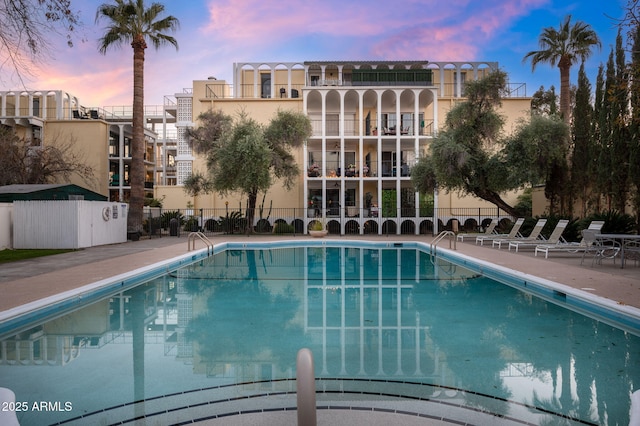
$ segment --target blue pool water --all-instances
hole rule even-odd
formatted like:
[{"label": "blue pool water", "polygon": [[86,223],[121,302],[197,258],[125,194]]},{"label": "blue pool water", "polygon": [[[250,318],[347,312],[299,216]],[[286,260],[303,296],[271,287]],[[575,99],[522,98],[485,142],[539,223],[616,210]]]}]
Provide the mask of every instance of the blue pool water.
[{"label": "blue pool water", "polygon": [[[314,353],[319,399],[353,406],[383,408],[420,400],[421,406],[407,405],[406,411],[428,417],[445,406],[444,418],[453,419],[452,408],[486,413],[499,419],[516,419],[516,423],[628,425],[631,393],[640,387],[640,343],[636,319],[594,307],[570,295],[527,279],[509,278],[506,273],[454,256],[433,257],[420,244],[359,245],[349,244],[263,248],[229,247],[210,257],[193,257],[193,263],[169,270],[161,276],[130,285],[120,282],[88,306],[78,305],[64,315],[30,316],[32,322],[12,320],[11,330],[0,324],[1,353],[0,386],[15,391],[21,425],[64,424],[107,424],[145,417],[165,416],[170,423],[259,409],[268,410],[291,409],[297,350],[308,346]],[[575,311],[595,310],[591,317]]]}]

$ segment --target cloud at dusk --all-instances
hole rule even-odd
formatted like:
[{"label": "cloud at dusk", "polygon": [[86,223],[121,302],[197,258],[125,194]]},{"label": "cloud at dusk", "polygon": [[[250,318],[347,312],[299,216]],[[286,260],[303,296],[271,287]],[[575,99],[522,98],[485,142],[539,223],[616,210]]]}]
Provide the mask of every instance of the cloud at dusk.
[{"label": "cloud at dusk", "polygon": [[[231,82],[233,62],[328,60],[410,60],[447,61],[496,61],[519,81],[530,81],[530,94],[541,85],[558,84],[557,69],[539,67],[534,75],[522,59],[526,52],[537,48],[537,37],[543,27],[558,25],[567,13],[594,26],[603,39],[603,46],[609,46],[616,36],[605,16],[620,16],[622,0],[613,0],[594,8],[583,2],[567,3],[562,0],[451,0],[443,3],[430,0],[409,0],[398,2],[375,0],[327,0],[321,3],[296,0],[195,0],[184,2],[156,0],[164,4],[167,12],[180,20],[180,30],[173,35],[179,42],[179,51],[168,45],[156,51],[149,47],[145,54],[145,104],[161,104],[165,96],[181,92],[192,85],[192,81],[213,76]],[[101,55],[96,44],[104,30],[105,22],[94,23],[94,12],[104,0],[71,0],[82,5],[83,40],[70,49],[63,43],[52,46],[51,59],[38,69],[37,76],[24,79],[28,89],[62,89],[79,97],[84,104],[95,106],[126,105],[132,103],[132,49],[127,44]],[[19,89],[21,81],[0,78],[0,90]],[[606,59],[607,51],[593,60],[592,68]]]}]

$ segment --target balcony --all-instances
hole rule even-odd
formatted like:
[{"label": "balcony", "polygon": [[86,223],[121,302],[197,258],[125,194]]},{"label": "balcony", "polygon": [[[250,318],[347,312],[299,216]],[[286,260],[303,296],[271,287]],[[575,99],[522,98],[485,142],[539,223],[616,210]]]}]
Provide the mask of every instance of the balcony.
[{"label": "balcony", "polygon": [[[340,121],[336,116],[332,116],[325,119],[325,136],[337,136],[354,137],[361,136],[359,128],[363,129],[362,136],[376,136],[391,137],[395,138],[397,134],[395,122],[389,121],[384,121],[382,126],[377,126],[377,120],[373,119],[365,119],[361,124],[359,120],[349,119],[345,119],[343,132],[340,131]],[[428,137],[433,136],[434,123],[434,119],[422,119],[419,123],[420,127],[415,131],[412,120],[403,125],[400,131],[400,137],[424,136]],[[312,137],[320,137],[323,135],[322,130],[323,123],[321,118],[311,118],[312,132]]]}]

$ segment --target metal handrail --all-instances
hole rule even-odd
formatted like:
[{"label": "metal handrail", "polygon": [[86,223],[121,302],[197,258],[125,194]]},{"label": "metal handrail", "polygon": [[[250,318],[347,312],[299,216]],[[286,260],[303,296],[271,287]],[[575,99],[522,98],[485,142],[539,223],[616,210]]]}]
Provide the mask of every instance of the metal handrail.
[{"label": "metal handrail", "polygon": [[452,231],[445,230],[445,231],[440,232],[432,242],[430,246],[430,253],[432,256],[436,254],[436,245],[446,237],[449,236],[449,248],[452,249],[452,241],[453,243],[453,250],[457,250],[456,241],[456,234]]},{"label": "metal handrail", "polygon": [[298,351],[297,357],[296,372],[297,413],[298,426],[317,426],[316,400],[315,379],[314,370],[315,372],[313,355],[310,349],[303,348]]},{"label": "metal handrail", "polygon": [[[207,245],[208,255],[213,254],[214,245],[204,233],[200,232],[191,232],[188,236],[188,251],[195,250],[195,246],[196,238],[198,238],[202,241]],[[193,246],[191,245],[193,241]]]}]

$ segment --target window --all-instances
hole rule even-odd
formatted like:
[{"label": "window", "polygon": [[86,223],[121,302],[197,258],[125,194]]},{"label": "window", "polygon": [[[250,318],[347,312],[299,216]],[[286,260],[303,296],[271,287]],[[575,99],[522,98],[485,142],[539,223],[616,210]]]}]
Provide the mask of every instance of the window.
[{"label": "window", "polygon": [[397,121],[397,119],[396,114],[393,114],[383,113],[381,117],[382,123],[383,132],[387,133],[395,129]]},{"label": "window", "polygon": [[[458,93],[460,93],[460,96],[465,96],[465,92],[466,74],[467,73],[463,72],[454,71],[454,95],[458,97]],[[458,74],[459,76],[459,84],[458,81]]]},{"label": "window", "polygon": [[271,98],[271,74],[269,73],[262,73],[260,74],[261,78],[261,98]]},{"label": "window", "polygon": [[109,156],[113,157],[117,157],[119,156],[119,152],[118,135],[112,132],[110,132],[109,137]]},{"label": "window", "polygon": [[31,145],[34,146],[41,146],[42,128],[38,126],[32,126],[32,141]]}]

